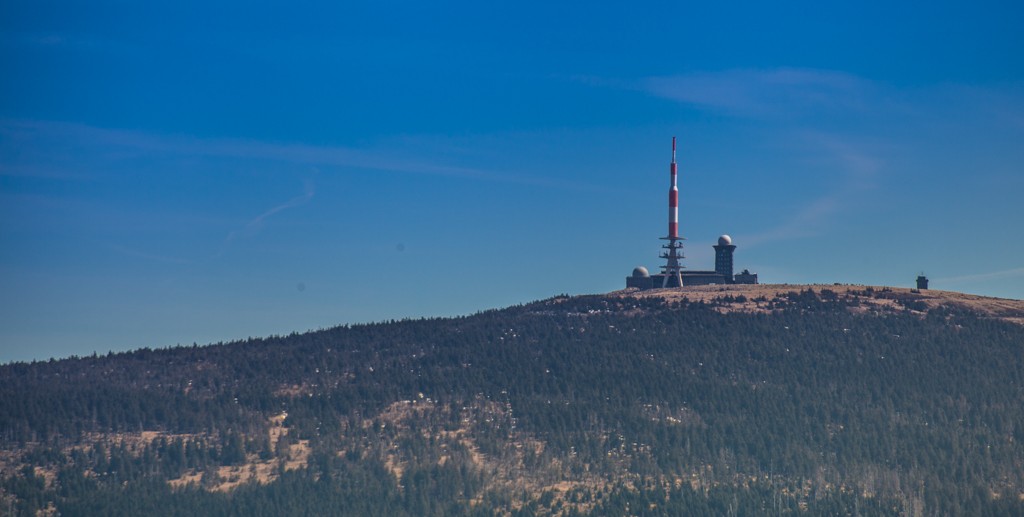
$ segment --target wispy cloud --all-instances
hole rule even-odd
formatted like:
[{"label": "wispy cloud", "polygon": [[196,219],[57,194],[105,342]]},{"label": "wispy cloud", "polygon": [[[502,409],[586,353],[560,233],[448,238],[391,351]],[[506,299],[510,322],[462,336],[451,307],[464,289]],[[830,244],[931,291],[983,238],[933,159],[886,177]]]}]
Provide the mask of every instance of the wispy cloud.
[{"label": "wispy cloud", "polygon": [[340,146],[320,146],[298,143],[286,143],[226,138],[200,138],[184,135],[163,135],[136,131],[100,128],[77,123],[7,119],[0,121],[0,174],[25,176],[56,177],[65,174],[82,175],[81,171],[62,173],[60,167],[44,156],[25,156],[27,150],[59,149],[68,154],[86,153],[107,158],[128,158],[138,156],[166,156],[176,158],[236,158],[275,161],[305,165],[429,175],[560,188],[567,186],[548,179],[519,174],[502,173],[493,170],[455,165],[441,161],[403,156],[402,149],[362,149]]},{"label": "wispy cloud", "polygon": [[938,278],[933,279],[933,282],[948,284],[967,283],[979,281],[984,281],[1024,277],[1024,267],[1020,267],[999,271],[950,277]]},{"label": "wispy cloud", "polygon": [[810,163],[810,170],[817,170],[832,177],[826,184],[830,185],[826,190],[810,200],[768,229],[743,239],[748,246],[755,246],[765,242],[808,238],[815,237],[828,232],[837,218],[845,211],[858,209],[865,201],[872,190],[876,188],[876,178],[880,170],[885,169],[884,146],[858,138],[813,130],[795,132],[790,137],[797,147],[792,153],[804,156],[804,161]]},{"label": "wispy cloud", "polygon": [[890,145],[868,136],[843,134],[815,129],[806,129],[795,132],[790,138],[796,142],[797,149],[794,154],[805,156],[805,160],[824,171],[830,171],[842,179],[842,192],[854,193],[875,187],[875,178],[887,165],[886,155],[891,151]]},{"label": "wispy cloud", "polygon": [[[102,175],[108,162],[133,159],[202,160],[213,158],[238,159],[323,168],[336,172],[405,174],[519,185],[566,191],[605,191],[604,187],[581,180],[538,175],[529,169],[513,170],[455,164],[465,152],[451,143],[459,140],[446,135],[397,136],[367,148],[226,138],[202,138],[185,135],[156,134],[142,131],[100,128],[82,124],[54,121],[0,119],[0,175],[34,178],[88,181]],[[496,163],[494,159],[477,154],[467,160],[483,163]],[[499,136],[474,136],[479,141],[499,141]]]},{"label": "wispy cloud", "polygon": [[884,110],[891,103],[886,86],[845,72],[794,68],[742,69],[641,79],[640,89],[652,95],[672,100],[704,110],[740,117],[791,122],[776,129],[772,139],[789,150],[788,158],[802,163],[803,173],[827,176],[824,190],[793,209],[766,230],[744,238],[745,245],[752,246],[771,241],[811,238],[827,232],[840,213],[858,206],[865,192],[874,188],[877,174],[885,168],[884,146],[867,135],[840,124],[845,129],[835,130],[836,121]]},{"label": "wispy cloud", "polygon": [[744,246],[749,249],[766,242],[771,242],[812,237],[819,235],[827,230],[831,217],[843,208],[842,202],[833,196],[825,196],[811,202],[794,213],[777,225],[766,230],[744,238]]},{"label": "wispy cloud", "polygon": [[654,95],[703,108],[744,116],[781,115],[793,115],[813,111],[842,109],[847,110],[859,110],[866,106],[877,86],[870,81],[844,72],[793,68],[778,68],[765,70],[742,69],[719,72],[706,72],[664,77],[651,77],[641,80],[640,89]]}]

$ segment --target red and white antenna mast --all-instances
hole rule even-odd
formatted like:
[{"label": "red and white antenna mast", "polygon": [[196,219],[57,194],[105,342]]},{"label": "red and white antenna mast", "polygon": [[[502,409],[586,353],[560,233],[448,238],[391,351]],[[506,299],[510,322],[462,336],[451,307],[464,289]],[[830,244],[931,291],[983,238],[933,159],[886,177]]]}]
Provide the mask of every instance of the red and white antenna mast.
[{"label": "red and white antenna mast", "polygon": [[670,166],[671,181],[669,195],[669,227],[668,238],[678,238],[678,198],[677,175],[676,152],[676,137],[672,138],[672,158]]},{"label": "red and white antenna mast", "polygon": [[660,257],[665,258],[667,263],[662,267],[663,278],[662,287],[683,287],[681,272],[683,268],[679,261],[684,257],[682,250],[683,245],[681,241],[685,239],[678,234],[678,197],[676,151],[676,138],[672,137],[672,158],[670,166],[671,180],[669,194],[669,222],[668,235],[661,239],[669,241],[661,247],[665,250]]}]

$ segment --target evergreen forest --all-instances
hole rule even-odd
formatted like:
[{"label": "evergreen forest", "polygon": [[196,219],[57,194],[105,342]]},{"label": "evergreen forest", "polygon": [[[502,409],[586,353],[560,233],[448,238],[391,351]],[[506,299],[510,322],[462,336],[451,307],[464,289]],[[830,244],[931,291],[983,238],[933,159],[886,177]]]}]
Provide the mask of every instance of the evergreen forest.
[{"label": "evergreen forest", "polygon": [[[665,515],[1024,515],[1024,326],[951,306],[924,307],[913,297],[869,290],[854,294],[808,289],[756,301],[763,311],[725,311],[729,298],[705,302],[619,295],[564,296],[464,317],[381,322],[210,345],[155,349],[0,366],[0,514],[7,515]],[[893,308],[864,307],[865,299],[893,296]]]}]

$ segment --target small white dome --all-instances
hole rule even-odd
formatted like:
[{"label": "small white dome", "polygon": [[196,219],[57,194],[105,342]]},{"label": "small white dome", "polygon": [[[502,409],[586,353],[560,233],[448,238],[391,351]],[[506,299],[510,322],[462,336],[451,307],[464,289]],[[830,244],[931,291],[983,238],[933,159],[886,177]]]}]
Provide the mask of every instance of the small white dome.
[{"label": "small white dome", "polygon": [[721,246],[725,246],[730,245],[732,244],[732,240],[730,236],[728,235],[721,235],[718,239],[718,244]]},{"label": "small white dome", "polygon": [[647,269],[643,266],[639,266],[633,269],[632,277],[649,277],[649,273]]}]

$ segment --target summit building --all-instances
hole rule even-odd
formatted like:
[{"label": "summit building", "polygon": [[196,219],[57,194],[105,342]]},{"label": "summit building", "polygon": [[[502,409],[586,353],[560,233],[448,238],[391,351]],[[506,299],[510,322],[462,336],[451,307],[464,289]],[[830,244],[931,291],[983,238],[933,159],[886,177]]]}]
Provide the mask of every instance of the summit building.
[{"label": "summit building", "polygon": [[718,240],[718,244],[713,246],[715,250],[715,269],[711,271],[686,270],[682,264],[683,254],[683,238],[678,231],[678,197],[676,151],[676,141],[674,136],[672,142],[672,157],[670,165],[669,216],[668,235],[660,239],[667,241],[662,247],[665,251],[659,256],[667,261],[659,274],[651,275],[645,267],[641,266],[634,269],[632,275],[626,278],[626,287],[642,289],[663,288],[676,288],[688,286],[719,284],[758,284],[757,275],[746,270],[733,274],[733,255],[736,248],[729,235],[722,235]]}]

